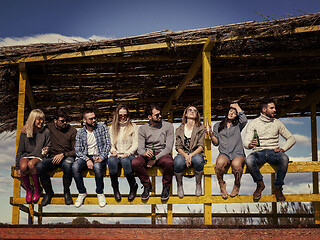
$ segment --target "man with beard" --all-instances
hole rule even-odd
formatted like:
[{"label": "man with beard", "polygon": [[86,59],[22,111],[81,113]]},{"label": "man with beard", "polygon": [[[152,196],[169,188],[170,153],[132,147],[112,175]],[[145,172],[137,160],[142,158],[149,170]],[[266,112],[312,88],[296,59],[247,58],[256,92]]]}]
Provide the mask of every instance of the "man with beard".
[{"label": "man with beard", "polygon": [[97,196],[99,203],[100,208],[106,206],[106,200],[104,194],[104,184],[103,180],[106,164],[107,157],[111,146],[110,138],[107,126],[104,124],[98,123],[96,116],[93,110],[88,108],[83,111],[83,120],[84,126],[77,132],[76,139],[75,149],[76,155],[76,159],[72,167],[72,171],[76,184],[79,194],[77,199],[74,205],[78,208],[82,205],[87,194],[86,187],[85,189],[82,173],[82,169],[93,169],[95,174],[96,190]]},{"label": "man with beard", "polygon": [[[277,166],[276,177],[274,183],[276,200],[280,202],[284,202],[285,198],[282,192],[282,187],[284,184],[284,179],[287,171],[289,159],[285,152],[291,148],[295,143],[295,138],[281,122],[280,120],[274,118],[276,111],[274,100],[268,99],[263,99],[260,104],[261,112],[260,116],[252,121],[248,124],[247,131],[244,142],[244,147],[248,149],[252,149],[253,151],[247,158],[245,162],[255,183],[257,183],[257,187],[253,195],[253,200],[259,200],[261,197],[261,193],[265,187],[262,176],[259,169],[260,166],[267,162]],[[286,139],[286,143],[281,147],[279,147],[279,134]],[[255,130],[258,136],[255,136]]]},{"label": "man with beard", "polygon": [[43,198],[41,204],[43,206],[49,205],[54,194],[52,187],[51,180],[48,171],[52,171],[58,167],[62,168],[63,172],[63,183],[65,204],[69,205],[73,203],[72,198],[70,192],[70,187],[72,180],[72,165],[74,161],[75,157],[75,149],[74,151],[76,133],[77,133],[76,129],[68,124],[67,123],[67,115],[59,110],[54,116],[52,123],[48,123],[47,127],[50,131],[51,143],[51,147],[49,151],[49,155],[37,164],[37,172],[40,178],[43,187],[46,193]]},{"label": "man with beard", "polygon": [[135,173],[139,178],[144,187],[144,190],[141,196],[141,200],[148,200],[150,192],[152,191],[152,187],[149,176],[145,168],[152,168],[153,166],[157,166],[163,169],[163,177],[162,179],[163,187],[161,195],[161,200],[164,201],[168,200],[170,192],[170,188],[172,183],[172,177],[174,173],[173,168],[173,160],[171,153],[174,141],[174,129],[172,124],[161,120],[162,119],[159,106],[155,105],[150,105],[146,110],[146,114],[149,120],[149,122],[139,128],[138,137],[138,152],[139,156],[133,159],[132,164]]}]

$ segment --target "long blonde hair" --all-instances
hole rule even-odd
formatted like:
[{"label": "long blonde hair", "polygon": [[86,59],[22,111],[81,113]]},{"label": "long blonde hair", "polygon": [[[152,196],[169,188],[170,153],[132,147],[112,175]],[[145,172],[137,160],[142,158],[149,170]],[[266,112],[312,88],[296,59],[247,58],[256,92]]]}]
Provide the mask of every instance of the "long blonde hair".
[{"label": "long blonde hair", "polygon": [[33,109],[30,113],[26,122],[25,127],[26,125],[26,129],[27,137],[29,138],[33,137],[34,125],[34,123],[36,119],[42,119],[44,122],[45,118],[45,114],[39,109]]},{"label": "long blonde hair", "polygon": [[130,114],[127,105],[121,104],[119,104],[114,112],[113,116],[112,127],[112,133],[111,131],[113,141],[115,146],[117,142],[117,138],[120,130],[119,117],[119,112],[121,109],[125,109],[127,112],[127,120],[125,124],[125,128],[124,139],[130,135],[134,130],[134,127],[130,119]]}]

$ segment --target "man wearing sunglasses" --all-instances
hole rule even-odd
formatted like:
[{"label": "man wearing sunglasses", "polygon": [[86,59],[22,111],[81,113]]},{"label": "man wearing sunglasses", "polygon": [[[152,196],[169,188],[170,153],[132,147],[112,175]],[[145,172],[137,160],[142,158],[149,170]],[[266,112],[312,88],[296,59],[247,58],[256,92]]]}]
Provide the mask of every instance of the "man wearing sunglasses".
[{"label": "man wearing sunglasses", "polygon": [[42,206],[45,206],[49,204],[54,194],[52,187],[51,181],[48,172],[53,170],[59,167],[63,169],[63,183],[65,204],[69,205],[73,203],[72,198],[70,192],[70,187],[72,180],[72,165],[74,161],[75,157],[75,149],[74,151],[76,133],[77,133],[76,129],[67,123],[67,115],[61,111],[56,111],[58,112],[54,115],[53,122],[47,124],[47,127],[50,131],[51,143],[51,147],[48,156],[41,161],[37,165],[37,172],[40,178],[41,182],[46,194],[45,194],[41,203]]},{"label": "man wearing sunglasses", "polygon": [[174,129],[172,124],[164,121],[162,121],[162,117],[160,112],[160,108],[156,105],[150,105],[145,112],[150,122],[139,128],[138,137],[138,152],[139,156],[133,159],[132,164],[135,173],[139,178],[144,187],[144,190],[141,196],[142,201],[148,200],[150,192],[152,191],[152,187],[149,176],[145,168],[150,168],[155,165],[163,169],[163,177],[162,181],[163,185],[163,189],[161,195],[161,200],[164,201],[168,200],[170,192],[170,188],[172,183],[172,177],[174,173],[173,168],[173,160],[171,154],[174,141]]},{"label": "man wearing sunglasses", "polygon": [[84,126],[77,132],[76,139],[75,149],[76,155],[76,159],[72,167],[72,171],[76,184],[79,194],[77,199],[74,205],[78,208],[82,205],[87,194],[86,187],[85,189],[82,173],[82,169],[93,169],[95,176],[97,198],[98,198],[99,205],[102,209],[106,204],[106,200],[104,194],[104,184],[103,179],[105,171],[107,157],[109,153],[111,147],[111,143],[109,134],[107,126],[105,124],[99,123],[97,121],[96,115],[92,109],[87,108],[83,112],[83,120]]}]

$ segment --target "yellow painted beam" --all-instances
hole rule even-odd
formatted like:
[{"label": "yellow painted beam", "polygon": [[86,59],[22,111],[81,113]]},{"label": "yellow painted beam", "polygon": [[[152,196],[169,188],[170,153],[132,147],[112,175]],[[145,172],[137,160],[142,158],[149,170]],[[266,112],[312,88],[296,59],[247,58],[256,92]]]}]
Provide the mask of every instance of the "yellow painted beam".
[{"label": "yellow painted beam", "polygon": [[[203,116],[204,122],[206,125],[207,118],[210,123],[211,121],[211,64],[211,50],[213,46],[211,39],[208,39],[203,49],[202,54],[202,70],[203,84],[202,88],[203,92]],[[211,203],[204,203],[204,221],[205,225],[212,225],[212,207]],[[204,175],[204,196],[209,197],[212,193],[212,179],[211,175]],[[205,140],[205,147],[204,152],[208,163],[211,164],[211,142],[210,138],[206,135]]]},{"label": "yellow painted beam", "polygon": [[[119,47],[113,47],[102,49],[91,50],[78,52],[66,53],[57,54],[49,55],[37,56],[22,58],[16,61],[5,61],[0,63],[0,65],[11,64],[15,64],[21,62],[32,62],[47,61],[64,59],[89,57],[105,55],[117,54],[121,53],[145,51],[158,49],[169,48],[171,47],[169,43],[164,42],[162,43],[154,43],[138,45],[127,46]],[[181,41],[177,41],[174,43],[175,47],[189,46],[194,45],[200,45],[206,42],[206,38],[201,38],[203,39],[198,39]]]},{"label": "yellow painted beam", "polygon": [[[17,61],[6,61],[0,62],[0,65],[15,64],[22,62],[32,62],[47,61],[64,59],[75,58],[91,57],[105,55],[121,53],[142,51],[153,50],[157,49],[170,48],[171,46],[166,42],[164,43],[156,43],[137,45],[130,46],[116,47],[104,49],[100,49],[77,52],[68,53],[56,54],[45,56],[37,56],[18,59]],[[313,26],[298,27],[291,30],[287,30],[281,31],[274,33],[263,32],[259,34],[251,34],[235,36],[230,37],[226,36],[225,39],[221,39],[220,42],[225,42],[239,40],[260,38],[271,37],[279,37],[285,35],[289,35],[303,33],[320,31],[320,25],[315,25]],[[199,39],[180,41],[173,42],[175,47],[194,45],[199,45],[204,44],[207,40],[207,38],[199,38]]]},{"label": "yellow painted beam", "polygon": [[[142,201],[139,194],[132,202],[128,201],[126,197],[128,195],[123,195],[122,201],[117,202],[112,194],[105,194],[106,198],[107,204],[112,205],[147,205],[154,204],[158,205],[165,204],[195,204],[230,203],[253,203],[257,202],[261,203],[266,202],[276,202],[275,195],[264,195],[264,193],[259,201],[254,201],[252,195],[239,195],[233,198],[222,199],[221,195],[217,195],[203,196],[197,197],[193,195],[185,195],[181,200],[177,195],[171,196],[167,201],[163,202],[160,198],[160,194],[151,196],[149,198],[147,201]],[[284,194],[286,198],[286,202],[304,202],[319,201],[320,197],[320,194]],[[98,200],[96,194],[88,194],[84,202],[85,205],[98,205]],[[15,205],[26,204],[25,197],[14,198],[10,197],[10,204]],[[60,194],[60,197],[53,197],[51,203],[53,205],[65,205],[64,198],[62,194]],[[77,197],[76,193],[72,195],[74,202]],[[43,200],[41,197],[39,201]]]},{"label": "yellow painted beam", "polygon": [[[314,172],[320,172],[320,161],[300,161],[298,162],[290,162],[288,166],[288,173],[293,173]],[[268,162],[260,168],[261,173],[276,173],[276,166],[271,166]],[[204,175],[215,175],[215,164],[209,164],[209,159],[208,162],[204,167]],[[152,169],[148,169],[147,171],[149,175],[154,177],[157,176],[162,176],[162,172],[161,172],[160,168],[154,167]],[[61,178],[63,175],[62,169],[58,168],[58,169],[50,173],[50,176],[57,178]],[[89,178],[93,178],[95,173],[91,170],[83,171],[83,176]],[[194,168],[186,169],[184,173],[186,175],[194,175]],[[11,176],[15,178],[17,177],[15,167],[11,167]],[[232,170],[230,166],[225,172],[225,174],[232,174]],[[250,174],[246,166],[244,166],[244,174]],[[110,176],[109,172],[107,167],[105,174],[106,178]],[[122,169],[120,173],[120,177],[126,177]],[[208,155],[207,158],[208,160]]]},{"label": "yellow painted beam", "polygon": [[202,53],[200,52],[192,64],[187,73],[177,87],[174,92],[167,101],[164,105],[162,109],[162,113],[165,115],[168,114],[170,109],[171,109],[172,101],[177,100],[190,82],[197,73],[200,68],[201,64],[201,59]]}]

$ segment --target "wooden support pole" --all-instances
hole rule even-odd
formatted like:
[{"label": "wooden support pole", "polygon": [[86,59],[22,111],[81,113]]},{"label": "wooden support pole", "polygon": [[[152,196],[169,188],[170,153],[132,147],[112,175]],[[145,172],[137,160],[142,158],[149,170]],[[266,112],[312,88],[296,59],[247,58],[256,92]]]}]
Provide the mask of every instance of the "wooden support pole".
[{"label": "wooden support pole", "polygon": [[[318,161],[318,157],[317,140],[317,126],[316,119],[317,115],[316,110],[316,101],[311,102],[311,127],[312,147],[312,161]],[[313,193],[318,195],[319,191],[319,177],[318,172],[314,172],[312,173],[313,179]],[[313,202],[314,206],[314,210],[315,224],[320,224],[320,202]]]},{"label": "wooden support pole", "polygon": [[[156,204],[152,204],[151,207],[151,224],[154,225],[156,224]],[[152,176],[152,194],[154,197],[156,190],[156,177],[154,176]]]},{"label": "wooden support pole", "polygon": [[[168,225],[172,225],[173,223],[173,205],[171,204],[167,204],[167,223]],[[172,123],[173,123],[173,109],[171,108],[169,112],[168,119],[169,122]],[[171,196],[172,194],[172,187],[171,185],[170,194]]]},{"label": "wooden support pole", "polygon": [[[272,202],[272,221],[274,225],[278,225],[277,207],[277,202]],[[273,188],[275,188],[274,184],[275,178],[275,173],[271,173],[271,193],[274,194],[275,189]]]},{"label": "wooden support pole", "polygon": [[[21,132],[24,122],[25,99],[26,93],[26,83],[27,79],[26,68],[26,64],[24,63],[20,63],[19,66],[19,85],[18,100],[17,121],[16,142],[16,153],[18,148]],[[14,178],[13,198],[19,198],[20,196],[20,191],[21,183],[19,179],[18,178]],[[19,205],[13,205],[12,210],[12,224],[19,224]]]},{"label": "wooden support pole", "polygon": [[[203,86],[203,118],[205,122],[207,118],[211,123],[211,49],[213,46],[212,44],[208,47],[209,44],[206,43],[203,49],[202,56],[202,64]],[[205,225],[212,225],[212,203],[204,203],[204,221]],[[205,197],[211,197],[212,193],[212,179],[211,175],[205,175],[204,180],[204,193]],[[205,141],[205,153],[208,163],[211,164],[211,141],[209,137],[210,136],[206,136]]]}]

